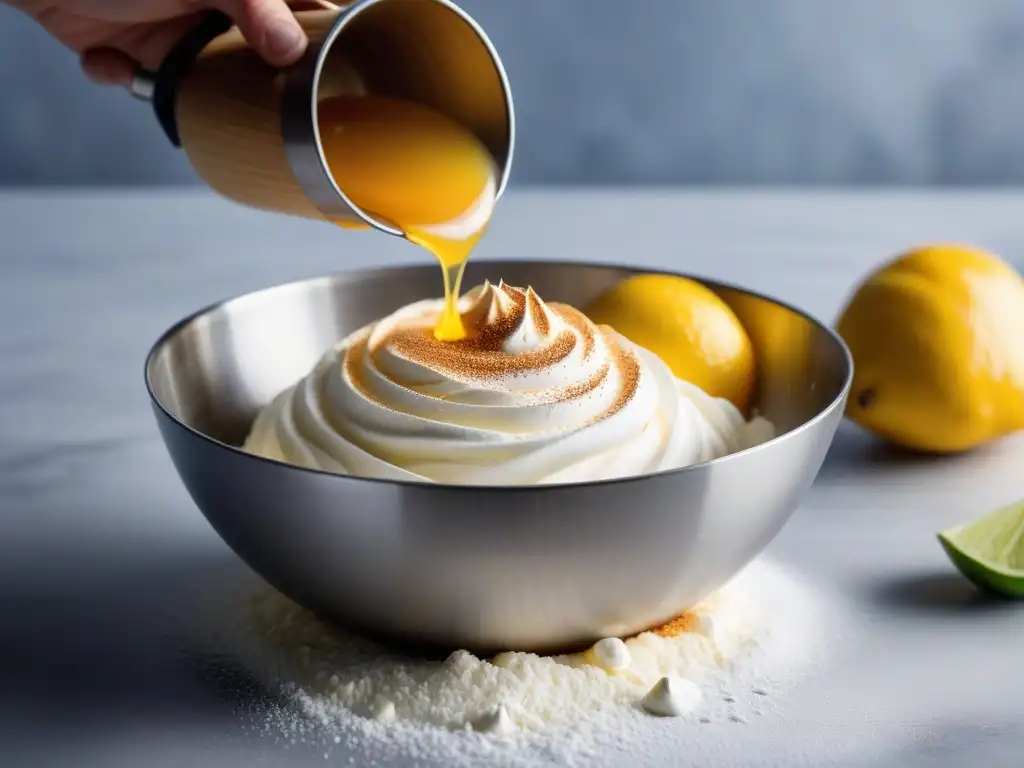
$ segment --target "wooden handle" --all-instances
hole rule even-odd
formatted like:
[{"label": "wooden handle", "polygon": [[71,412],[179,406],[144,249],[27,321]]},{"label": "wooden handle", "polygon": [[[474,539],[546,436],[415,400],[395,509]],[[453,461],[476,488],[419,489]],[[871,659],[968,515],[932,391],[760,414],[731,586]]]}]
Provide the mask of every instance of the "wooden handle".
[{"label": "wooden handle", "polygon": [[[235,27],[215,39],[200,53],[178,92],[177,121],[182,146],[196,172],[215,191],[238,202],[258,208],[322,220],[322,215],[307,198],[291,172],[282,138],[280,106],[283,74],[263,61],[248,45]],[[318,41],[327,33],[337,15],[337,9],[296,12],[296,17],[312,41]]]}]

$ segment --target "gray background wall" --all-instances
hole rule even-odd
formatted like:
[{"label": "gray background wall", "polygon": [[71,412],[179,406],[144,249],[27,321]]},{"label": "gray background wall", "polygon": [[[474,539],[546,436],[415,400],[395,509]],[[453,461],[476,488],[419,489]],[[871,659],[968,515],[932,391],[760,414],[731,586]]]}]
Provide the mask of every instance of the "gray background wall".
[{"label": "gray background wall", "polygon": [[[1024,182],[1024,2],[1013,0],[463,0],[493,38],[506,63],[516,95],[521,130],[514,178],[518,183],[907,184],[994,184]],[[184,159],[168,147],[146,108],[119,91],[99,89],[86,83],[73,57],[53,44],[33,23],[0,6],[0,184],[191,183],[194,179]]]}]

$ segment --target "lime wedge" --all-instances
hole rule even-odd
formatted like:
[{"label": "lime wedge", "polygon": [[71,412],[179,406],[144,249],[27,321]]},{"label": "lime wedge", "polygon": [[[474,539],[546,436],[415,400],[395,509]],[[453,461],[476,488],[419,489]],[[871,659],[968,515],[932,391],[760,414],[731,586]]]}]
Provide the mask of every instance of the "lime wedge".
[{"label": "lime wedge", "polygon": [[955,526],[939,533],[938,538],[950,559],[965,577],[979,587],[1007,597],[1024,598],[1024,501],[989,514],[974,521]]}]

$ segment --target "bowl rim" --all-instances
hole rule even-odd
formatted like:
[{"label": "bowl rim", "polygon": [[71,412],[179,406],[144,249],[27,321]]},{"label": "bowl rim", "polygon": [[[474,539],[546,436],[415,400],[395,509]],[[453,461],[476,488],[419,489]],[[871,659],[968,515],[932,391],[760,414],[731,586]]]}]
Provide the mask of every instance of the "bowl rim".
[{"label": "bowl rim", "polygon": [[216,301],[188,315],[172,325],[159,336],[145,356],[143,371],[146,389],[152,404],[169,420],[195,437],[246,458],[289,470],[368,484],[379,484],[415,489],[441,489],[454,492],[500,492],[505,493],[549,491],[630,484],[704,469],[764,450],[770,446],[811,429],[843,405],[852,387],[854,372],[854,363],[849,348],[836,331],[809,313],[777,298],[727,282],[696,274],[615,262],[533,258],[522,259],[500,258],[475,259],[476,264],[508,262],[525,265],[602,268],[637,273],[684,277],[711,287],[737,291],[777,305],[802,317],[824,332],[838,347],[845,361],[844,382],[837,395],[811,419],[763,443],[707,461],[683,467],[615,478],[580,482],[525,485],[482,485],[438,483],[426,480],[399,480],[343,474],[305,467],[253,454],[215,438],[189,425],[172,413],[160,400],[154,391],[150,373],[155,359],[171,339],[190,324],[231,304],[254,300],[269,293],[322,283],[336,284],[350,282],[376,274],[433,266],[419,261],[402,262],[382,267],[366,267],[284,282]]}]

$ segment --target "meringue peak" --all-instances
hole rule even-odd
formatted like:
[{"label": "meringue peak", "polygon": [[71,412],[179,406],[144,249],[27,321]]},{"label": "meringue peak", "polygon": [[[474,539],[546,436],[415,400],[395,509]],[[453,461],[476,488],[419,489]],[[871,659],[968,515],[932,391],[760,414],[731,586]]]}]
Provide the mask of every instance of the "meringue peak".
[{"label": "meringue peak", "polygon": [[555,327],[560,325],[561,321],[532,287],[520,288],[500,280],[497,285],[487,281],[466,293],[464,301],[467,306],[462,315],[469,340],[513,354],[529,351],[548,342]]}]

